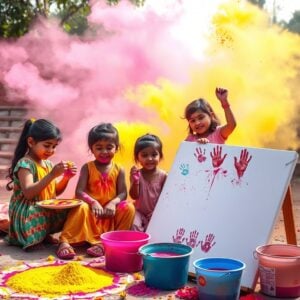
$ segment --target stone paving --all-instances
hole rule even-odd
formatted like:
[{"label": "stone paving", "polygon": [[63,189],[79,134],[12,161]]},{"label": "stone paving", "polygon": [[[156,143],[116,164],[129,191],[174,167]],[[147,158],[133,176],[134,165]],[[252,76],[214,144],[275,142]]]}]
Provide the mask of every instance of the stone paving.
[{"label": "stone paving", "polygon": [[[26,261],[31,262],[45,259],[50,255],[54,255],[56,246],[52,245],[47,245],[42,249],[30,252],[26,252],[17,247],[9,246],[3,241],[3,233],[0,237],[0,270],[21,261]],[[297,244],[300,245],[300,177],[296,177],[291,181],[294,216],[297,236]],[[282,212],[280,212],[272,236],[271,243],[286,243],[286,239]],[[127,295],[126,299],[143,299],[147,300],[154,299],[165,299],[170,300],[175,299],[174,293],[168,292],[162,292],[154,296],[142,296],[136,297]],[[4,182],[2,180],[0,188],[0,203],[7,202],[9,194],[4,190]],[[262,295],[258,293],[259,289],[259,283],[256,289],[260,300],[271,299],[282,299],[280,298],[273,298]],[[85,256],[85,248],[80,248],[76,250],[78,255],[82,255],[85,259],[83,260],[90,259]],[[104,299],[113,300],[120,299],[119,296],[108,296]],[[194,283],[190,282],[189,285],[194,287]]]}]

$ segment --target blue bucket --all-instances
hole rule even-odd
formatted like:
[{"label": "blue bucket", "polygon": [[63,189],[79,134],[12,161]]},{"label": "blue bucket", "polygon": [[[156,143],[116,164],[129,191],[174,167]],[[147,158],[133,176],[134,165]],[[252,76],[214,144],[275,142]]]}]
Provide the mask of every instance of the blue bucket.
[{"label": "blue bucket", "polygon": [[188,276],[189,258],[193,251],[191,247],[186,245],[173,243],[153,243],[142,246],[138,249],[143,258],[143,267],[146,286],[153,287],[162,290],[174,290],[183,287],[187,282]]},{"label": "blue bucket", "polygon": [[226,258],[202,258],[204,259],[199,259],[193,262],[195,268],[197,280],[197,284],[199,295],[199,299],[204,300],[232,300],[239,299],[241,281],[242,273],[246,266],[243,262],[237,260]]}]

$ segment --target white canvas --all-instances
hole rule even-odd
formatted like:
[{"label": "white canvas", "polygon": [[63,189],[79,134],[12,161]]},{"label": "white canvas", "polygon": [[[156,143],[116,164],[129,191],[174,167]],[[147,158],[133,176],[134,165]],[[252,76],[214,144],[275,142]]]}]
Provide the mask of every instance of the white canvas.
[{"label": "white canvas", "polygon": [[268,243],[278,214],[280,210],[297,161],[298,155],[296,151],[286,151],[256,148],[245,148],[233,146],[210,144],[202,144],[191,142],[182,142],[180,146],[147,230],[151,237],[151,243],[162,242],[175,242],[190,245],[194,250],[190,259],[189,272],[196,273],[192,262],[199,258],[210,257],[226,257],[240,260],[246,263],[246,268],[243,273],[242,286],[248,288],[253,288],[255,283],[258,262],[254,255],[256,247]]}]

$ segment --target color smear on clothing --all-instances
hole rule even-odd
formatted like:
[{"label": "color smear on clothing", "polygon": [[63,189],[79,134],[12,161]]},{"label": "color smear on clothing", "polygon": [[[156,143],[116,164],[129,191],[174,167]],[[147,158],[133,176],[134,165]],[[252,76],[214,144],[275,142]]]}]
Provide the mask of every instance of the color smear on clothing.
[{"label": "color smear on clothing", "polygon": [[79,167],[85,162],[92,159],[85,141],[90,128],[100,122],[113,122],[119,130],[122,147],[117,158],[125,167],[127,174],[133,162],[133,146],[137,137],[148,132],[159,135],[163,141],[165,154],[161,167],[168,171],[180,143],[187,135],[187,122],[182,118],[185,106],[195,98],[204,97],[211,103],[220,119],[224,122],[224,113],[214,94],[215,86],[228,87],[231,106],[236,116],[238,126],[226,144],[285,149],[294,149],[300,145],[296,130],[300,99],[297,84],[297,70],[300,66],[298,55],[300,47],[300,38],[270,23],[268,15],[245,1],[207,1],[205,6],[198,0],[183,1],[177,0],[167,1],[152,0],[146,2],[145,7],[137,8],[124,0],[114,7],[107,6],[104,1],[94,2],[89,20],[98,31],[94,33],[89,32],[83,37],[68,36],[52,21],[41,20],[28,34],[14,42],[0,41],[0,82],[4,85],[6,98],[15,104],[25,101],[34,109],[29,109],[29,117],[44,117],[56,122],[63,132],[64,139],[57,152],[55,159],[73,160]]}]

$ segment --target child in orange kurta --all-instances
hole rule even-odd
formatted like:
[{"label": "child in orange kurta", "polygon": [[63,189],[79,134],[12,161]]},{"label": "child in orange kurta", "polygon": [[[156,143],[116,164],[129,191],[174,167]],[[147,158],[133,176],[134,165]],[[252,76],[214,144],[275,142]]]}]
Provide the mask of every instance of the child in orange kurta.
[{"label": "child in orange kurta", "polygon": [[64,259],[69,259],[75,256],[74,249],[69,245],[87,242],[92,246],[87,249],[88,254],[96,257],[104,255],[104,249],[100,239],[100,235],[105,232],[115,230],[129,230],[133,223],[135,213],[135,209],[133,204],[126,201],[127,191],[125,180],[125,173],[122,167],[112,161],[115,154],[119,147],[119,138],[117,129],[111,123],[103,123],[92,128],[89,133],[88,138],[88,145],[96,160],[84,164],[81,170],[76,189],[76,197],[84,201],[82,205],[72,209],[69,213],[60,237],[60,244],[57,253],[58,257]]}]

